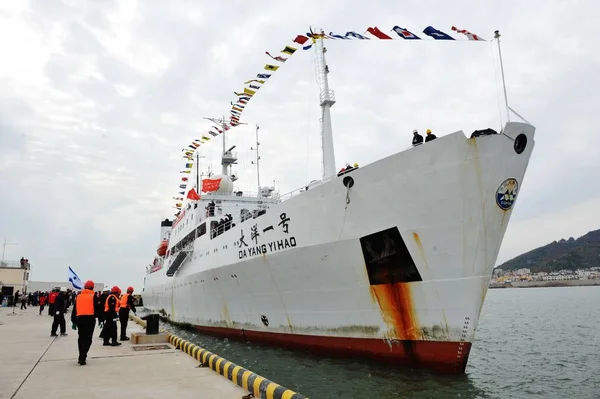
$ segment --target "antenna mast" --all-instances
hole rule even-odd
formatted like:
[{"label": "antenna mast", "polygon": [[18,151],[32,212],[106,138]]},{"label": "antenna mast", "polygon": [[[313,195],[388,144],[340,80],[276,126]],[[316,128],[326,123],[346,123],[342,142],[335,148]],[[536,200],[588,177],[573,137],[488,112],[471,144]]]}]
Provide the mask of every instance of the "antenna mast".
[{"label": "antenna mast", "polygon": [[259,147],[260,144],[258,136],[259,131],[259,127],[260,126],[256,125],[256,148],[251,147],[251,151],[252,150],[256,151],[256,162],[252,161],[251,163],[256,165],[257,173],[258,194],[257,195],[259,199],[262,197],[261,192],[260,175],[259,160],[260,162]]},{"label": "antenna mast", "polygon": [[[206,117],[202,118],[212,122],[220,126],[222,130],[223,141],[222,146],[223,146],[223,150],[221,158],[222,170],[222,175],[229,176],[229,172],[228,167],[233,164],[237,163],[237,154],[231,151],[236,147],[235,145],[228,149],[226,149],[225,133],[226,131],[226,120],[224,116],[220,118],[210,118]],[[240,125],[245,123],[239,123]]]},{"label": "antenna mast", "polygon": [[6,236],[3,244],[3,248],[1,261],[0,263],[2,264],[4,263],[4,259],[5,255],[6,246],[11,245],[18,245],[18,243],[13,243],[7,242]]},{"label": "antenna mast", "polygon": [[200,193],[201,188],[199,183],[200,177],[200,166],[199,159],[202,158],[207,158],[204,156],[200,156],[198,150],[196,150],[196,189],[197,193]]},{"label": "antenna mast", "polygon": [[506,88],[505,77],[504,73],[502,56],[501,52],[500,39],[501,35],[497,29],[494,33],[494,37],[497,41],[498,50],[501,73],[503,88],[505,103],[507,115],[507,121],[510,122],[510,115],[509,110],[510,108],[508,104],[507,93]]},{"label": "antenna mast", "polygon": [[[320,36],[315,43],[315,50],[316,54],[315,65],[317,81],[320,89],[320,105],[322,113],[321,118],[322,152],[323,180],[336,174],[335,158],[330,109],[336,102],[333,90],[329,90],[328,77],[329,69],[325,57],[326,49],[323,42],[323,36]],[[325,34],[322,30],[320,34]]]}]

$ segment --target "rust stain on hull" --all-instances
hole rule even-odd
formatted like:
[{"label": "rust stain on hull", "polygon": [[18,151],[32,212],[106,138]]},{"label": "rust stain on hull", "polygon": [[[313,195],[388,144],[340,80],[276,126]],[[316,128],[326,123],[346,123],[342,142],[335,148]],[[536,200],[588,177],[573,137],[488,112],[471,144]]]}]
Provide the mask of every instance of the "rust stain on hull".
[{"label": "rust stain on hull", "polygon": [[371,286],[372,295],[376,298],[382,313],[383,319],[388,326],[391,334],[390,339],[411,340],[420,340],[421,336],[417,318],[414,312],[411,294],[410,283],[396,283],[394,284],[384,284]]},{"label": "rust stain on hull", "polygon": [[425,255],[424,248],[420,239],[420,237],[417,232],[413,232],[413,237],[417,246],[422,260],[426,268],[429,269],[428,266]]}]

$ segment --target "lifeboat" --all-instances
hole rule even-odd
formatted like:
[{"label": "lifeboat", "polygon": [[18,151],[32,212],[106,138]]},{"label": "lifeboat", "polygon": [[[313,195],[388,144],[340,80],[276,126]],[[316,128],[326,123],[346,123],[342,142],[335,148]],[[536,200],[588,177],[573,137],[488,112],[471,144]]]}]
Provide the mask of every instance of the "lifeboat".
[{"label": "lifeboat", "polygon": [[166,254],[168,246],[168,242],[167,240],[163,240],[160,244],[157,250],[157,254],[160,256],[164,256]]}]

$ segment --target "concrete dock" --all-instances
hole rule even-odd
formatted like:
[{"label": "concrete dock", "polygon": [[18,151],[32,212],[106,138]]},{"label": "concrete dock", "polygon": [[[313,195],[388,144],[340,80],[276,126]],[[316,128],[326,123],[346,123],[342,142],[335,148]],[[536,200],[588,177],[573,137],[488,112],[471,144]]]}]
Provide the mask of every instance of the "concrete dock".
[{"label": "concrete dock", "polygon": [[[71,329],[71,322],[67,319],[67,337],[49,337],[53,317],[47,316],[47,308],[41,317],[37,307],[29,307],[26,311],[16,307],[13,314],[13,308],[0,308],[0,399],[22,399],[40,397],[45,399],[60,398],[110,398],[114,397],[135,398],[176,398],[239,399],[249,393],[208,368],[197,368],[199,362],[167,343],[148,345],[133,345],[128,340],[118,347],[104,347],[99,337],[100,331],[97,327],[94,332],[94,340],[85,366],[78,366],[77,331]],[[136,323],[129,322],[128,332],[143,331]],[[169,348],[149,349],[157,345]]]}]

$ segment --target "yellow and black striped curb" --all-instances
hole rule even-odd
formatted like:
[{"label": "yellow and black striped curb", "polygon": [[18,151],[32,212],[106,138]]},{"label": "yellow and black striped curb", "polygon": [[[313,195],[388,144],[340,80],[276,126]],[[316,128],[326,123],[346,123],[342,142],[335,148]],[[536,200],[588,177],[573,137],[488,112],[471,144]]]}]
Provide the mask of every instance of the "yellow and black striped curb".
[{"label": "yellow and black striped curb", "polygon": [[[173,334],[169,334],[169,342],[177,348],[181,350],[200,362],[201,364],[209,367],[214,371],[225,377],[242,388],[251,392],[258,398],[273,399],[307,399],[304,395],[294,392],[231,362],[207,350],[200,347]],[[130,319],[143,326],[147,323],[138,317],[130,315]]]}]

